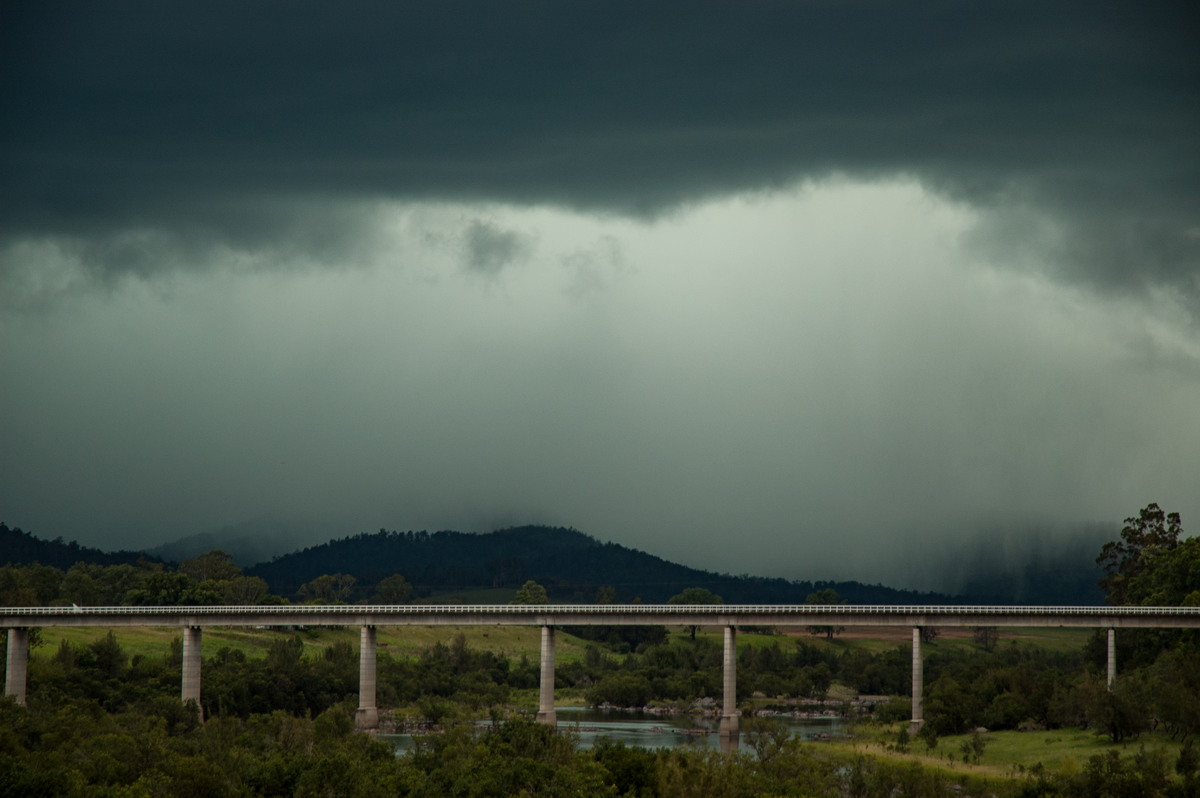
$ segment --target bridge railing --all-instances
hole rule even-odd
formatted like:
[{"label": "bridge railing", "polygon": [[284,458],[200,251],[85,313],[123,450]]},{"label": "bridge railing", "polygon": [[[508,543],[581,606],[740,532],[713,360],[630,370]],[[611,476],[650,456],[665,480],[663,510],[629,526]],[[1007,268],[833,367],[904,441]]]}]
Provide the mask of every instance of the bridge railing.
[{"label": "bridge railing", "polygon": [[365,614],[414,616],[477,615],[608,615],[701,616],[767,615],[816,616],[910,615],[943,616],[955,615],[990,616],[1040,616],[1051,615],[1090,616],[1099,618],[1159,616],[1200,616],[1200,607],[1027,606],[971,605],[870,605],[764,604],[742,605],[612,604],[483,605],[475,604],[410,604],[394,605],[342,604],[290,604],[286,605],[209,605],[1,607],[0,616],[14,617],[125,616],[245,615],[252,614],[268,618],[274,615],[361,615]]}]

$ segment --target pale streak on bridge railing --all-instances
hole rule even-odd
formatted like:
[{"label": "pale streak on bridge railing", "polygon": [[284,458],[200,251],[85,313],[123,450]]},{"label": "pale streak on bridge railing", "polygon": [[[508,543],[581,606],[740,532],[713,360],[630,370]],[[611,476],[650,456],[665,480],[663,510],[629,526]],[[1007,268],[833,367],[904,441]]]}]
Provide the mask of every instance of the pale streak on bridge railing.
[{"label": "pale streak on bridge railing", "polygon": [[709,605],[634,604],[626,605],[464,605],[311,605],[252,606],[112,606],[0,608],[0,628],[31,626],[61,626],[338,625],[718,625],[971,626],[1175,627],[1200,627],[1200,607],[1016,606],[972,605],[811,605],[807,604]]}]

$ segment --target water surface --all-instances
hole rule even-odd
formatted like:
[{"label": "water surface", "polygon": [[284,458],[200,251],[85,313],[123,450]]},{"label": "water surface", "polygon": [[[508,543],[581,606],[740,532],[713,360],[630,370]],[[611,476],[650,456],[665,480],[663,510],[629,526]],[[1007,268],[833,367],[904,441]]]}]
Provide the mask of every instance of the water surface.
[{"label": "water surface", "polygon": [[[649,749],[671,748],[681,746],[707,746],[719,749],[718,718],[683,715],[661,715],[635,711],[611,711],[574,707],[556,709],[559,730],[575,732],[580,749],[589,749],[601,738]],[[843,731],[845,718],[834,716],[803,718],[782,716],[776,718],[792,735],[809,741],[823,735],[837,735]],[[394,745],[399,754],[411,749],[414,737],[411,733],[379,736]],[[741,751],[752,751],[744,728],[739,740]],[[481,728],[489,726],[491,721],[481,721],[476,724]]]}]

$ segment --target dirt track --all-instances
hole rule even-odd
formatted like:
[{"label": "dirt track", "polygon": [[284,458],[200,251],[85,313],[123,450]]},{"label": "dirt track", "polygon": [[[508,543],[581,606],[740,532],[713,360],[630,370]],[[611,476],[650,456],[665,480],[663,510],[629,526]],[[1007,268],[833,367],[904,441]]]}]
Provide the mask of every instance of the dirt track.
[{"label": "dirt track", "polygon": [[[867,639],[901,643],[911,642],[912,632],[910,628],[889,626],[849,626],[837,634],[836,639],[853,640]],[[974,634],[973,629],[966,627],[947,627],[939,629],[938,639],[971,639]],[[806,629],[782,628],[778,631],[793,637],[813,637]],[[1000,630],[999,637],[1017,637],[1011,630],[1006,631]]]}]

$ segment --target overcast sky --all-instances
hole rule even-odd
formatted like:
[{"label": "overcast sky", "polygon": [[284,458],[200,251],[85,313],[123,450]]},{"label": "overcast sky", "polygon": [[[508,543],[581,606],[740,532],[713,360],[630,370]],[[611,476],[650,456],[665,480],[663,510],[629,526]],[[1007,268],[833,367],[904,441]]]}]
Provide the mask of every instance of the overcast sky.
[{"label": "overcast sky", "polygon": [[942,588],[920,563],[980,547],[999,556],[1120,521],[1153,500],[1200,525],[1200,34],[1189,2],[781,2],[78,2],[28,1],[0,5],[0,521],[104,548],[148,546],[256,518],[285,519],[339,536],[382,528],[479,531],[528,522],[562,525],[698,567],[794,578],[845,578]]}]

